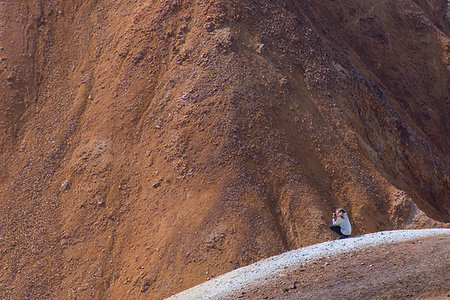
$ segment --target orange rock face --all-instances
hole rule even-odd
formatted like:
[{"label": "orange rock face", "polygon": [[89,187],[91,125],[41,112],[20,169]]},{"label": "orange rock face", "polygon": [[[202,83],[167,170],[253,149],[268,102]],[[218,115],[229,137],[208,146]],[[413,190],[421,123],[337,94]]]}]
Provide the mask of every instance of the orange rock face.
[{"label": "orange rock face", "polygon": [[448,96],[448,30],[443,1],[398,1],[381,4],[376,1],[222,1],[26,1],[0,1],[0,232],[0,299],[48,298],[67,299],[76,298],[139,299],[162,298],[258,259],[334,237],[328,228],[331,211],[342,206],[349,212],[355,234],[405,227],[447,226],[423,216],[409,197],[432,219],[449,223]]}]

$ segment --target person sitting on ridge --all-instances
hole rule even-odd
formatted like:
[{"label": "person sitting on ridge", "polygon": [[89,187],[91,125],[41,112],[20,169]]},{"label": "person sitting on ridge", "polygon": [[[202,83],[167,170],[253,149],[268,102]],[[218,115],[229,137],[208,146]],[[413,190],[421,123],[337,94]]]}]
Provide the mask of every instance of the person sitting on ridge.
[{"label": "person sitting on ridge", "polygon": [[332,224],[334,224],[330,226],[330,229],[340,235],[339,236],[338,239],[342,239],[347,238],[350,236],[351,232],[351,225],[348,217],[344,209],[340,208],[335,211],[337,212],[332,214]]}]

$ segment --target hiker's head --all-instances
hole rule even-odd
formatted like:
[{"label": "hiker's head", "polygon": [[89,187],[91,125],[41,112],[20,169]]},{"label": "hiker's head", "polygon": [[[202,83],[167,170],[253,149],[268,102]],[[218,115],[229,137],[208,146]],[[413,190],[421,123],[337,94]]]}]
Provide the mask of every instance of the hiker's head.
[{"label": "hiker's head", "polygon": [[338,215],[342,215],[341,216],[345,213],[345,210],[341,208],[339,208],[336,210],[336,214]]}]

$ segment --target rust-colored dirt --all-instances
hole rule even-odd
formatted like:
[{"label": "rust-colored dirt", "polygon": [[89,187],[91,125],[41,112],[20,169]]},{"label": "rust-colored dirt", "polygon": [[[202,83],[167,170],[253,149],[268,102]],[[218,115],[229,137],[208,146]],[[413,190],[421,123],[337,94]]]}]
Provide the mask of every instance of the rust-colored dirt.
[{"label": "rust-colored dirt", "polygon": [[449,226],[427,218],[421,211],[438,221],[449,222],[448,91],[448,24],[444,18],[446,1],[355,1],[248,1],[226,0],[205,1],[109,0],[18,1],[0,0],[0,299],[118,299],[163,298],[197,284],[211,277],[266,257],[334,237],[328,228],[331,210],[343,206],[349,213],[356,234],[399,228]]}]

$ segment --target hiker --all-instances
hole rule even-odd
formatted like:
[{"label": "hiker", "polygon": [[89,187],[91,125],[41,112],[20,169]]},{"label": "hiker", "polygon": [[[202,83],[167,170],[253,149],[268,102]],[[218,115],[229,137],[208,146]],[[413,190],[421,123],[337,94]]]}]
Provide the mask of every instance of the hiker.
[{"label": "hiker", "polygon": [[340,235],[339,236],[338,239],[344,239],[349,237],[351,233],[351,225],[348,217],[344,209],[340,208],[336,210],[336,212],[332,214],[332,224],[334,224],[330,226],[330,229]]}]

